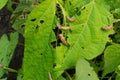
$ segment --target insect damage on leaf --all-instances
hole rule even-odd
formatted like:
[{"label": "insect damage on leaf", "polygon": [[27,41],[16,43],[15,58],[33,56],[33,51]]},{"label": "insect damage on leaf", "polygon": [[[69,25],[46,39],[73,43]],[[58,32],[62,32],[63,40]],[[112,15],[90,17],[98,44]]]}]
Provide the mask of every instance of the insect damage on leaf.
[{"label": "insect damage on leaf", "polygon": [[31,21],[36,21],[36,18],[32,18],[34,19],[31,19]]},{"label": "insect damage on leaf", "polygon": [[40,20],[40,23],[43,24],[44,22],[44,20]]}]

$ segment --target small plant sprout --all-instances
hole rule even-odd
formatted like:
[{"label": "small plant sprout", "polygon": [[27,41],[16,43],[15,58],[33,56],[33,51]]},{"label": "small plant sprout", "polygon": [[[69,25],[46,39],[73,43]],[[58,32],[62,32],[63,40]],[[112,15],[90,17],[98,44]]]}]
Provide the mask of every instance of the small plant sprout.
[{"label": "small plant sprout", "polygon": [[113,24],[110,25],[106,27],[102,27],[102,30],[107,31],[112,29],[113,28]]},{"label": "small plant sprout", "polygon": [[70,27],[66,26],[62,26],[59,24],[57,24],[58,29],[68,31],[66,30],[70,30]]},{"label": "small plant sprout", "polygon": [[59,37],[61,41],[65,46],[69,46],[68,42],[66,41],[64,36],[62,35],[64,34],[59,34]]},{"label": "small plant sprout", "polygon": [[66,19],[71,22],[73,22],[77,19],[74,17],[70,18],[69,16],[66,16]]}]

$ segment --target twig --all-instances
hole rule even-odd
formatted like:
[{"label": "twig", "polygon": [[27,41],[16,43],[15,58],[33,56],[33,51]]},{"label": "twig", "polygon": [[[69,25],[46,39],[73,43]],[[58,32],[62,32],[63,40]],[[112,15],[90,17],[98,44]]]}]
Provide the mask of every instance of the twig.
[{"label": "twig", "polygon": [[49,80],[53,80],[52,79],[50,72],[48,72],[48,76]]}]

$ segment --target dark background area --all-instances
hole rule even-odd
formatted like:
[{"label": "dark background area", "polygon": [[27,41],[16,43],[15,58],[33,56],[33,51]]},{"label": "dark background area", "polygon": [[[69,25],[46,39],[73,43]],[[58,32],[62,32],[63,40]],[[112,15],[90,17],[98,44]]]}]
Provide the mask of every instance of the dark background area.
[{"label": "dark background area", "polygon": [[[13,68],[11,69],[19,70],[22,66],[23,55],[24,49],[24,39],[23,35],[19,34],[19,38],[18,43],[14,52],[14,54],[12,58],[8,67]],[[9,39],[9,34],[13,32],[14,32],[16,31],[12,28],[12,24],[10,22],[10,18],[12,14],[7,8],[6,6],[1,10],[0,11],[0,38],[3,34],[7,34],[7,35]],[[7,75],[8,79],[6,80],[17,80],[17,74],[16,73],[12,73],[10,72],[3,75],[3,77],[6,77]],[[12,8],[14,9],[18,6],[15,4],[11,6],[13,7]],[[19,0],[13,0],[11,1],[18,2],[19,2]]]}]

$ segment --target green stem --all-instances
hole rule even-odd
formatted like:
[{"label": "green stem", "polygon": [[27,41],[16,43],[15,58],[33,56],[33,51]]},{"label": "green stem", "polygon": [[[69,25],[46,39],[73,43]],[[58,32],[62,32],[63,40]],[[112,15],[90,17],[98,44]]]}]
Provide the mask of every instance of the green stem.
[{"label": "green stem", "polygon": [[14,69],[6,67],[3,67],[3,69],[8,71],[9,72],[13,72],[18,73],[18,71]]}]

